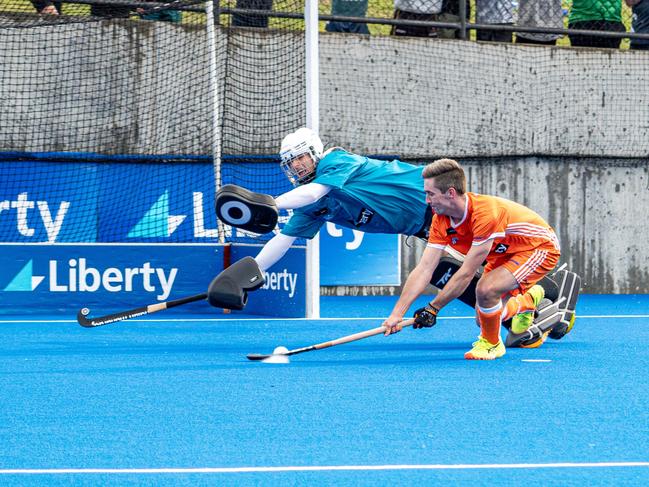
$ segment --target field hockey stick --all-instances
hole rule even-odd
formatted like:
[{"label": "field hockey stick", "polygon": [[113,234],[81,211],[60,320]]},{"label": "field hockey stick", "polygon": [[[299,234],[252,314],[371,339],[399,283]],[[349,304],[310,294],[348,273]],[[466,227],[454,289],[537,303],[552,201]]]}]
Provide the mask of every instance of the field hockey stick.
[{"label": "field hockey stick", "polygon": [[247,256],[227,267],[212,280],[208,288],[207,292],[188,297],[150,305],[97,318],[89,318],[90,310],[86,308],[81,309],[77,315],[77,320],[81,326],[88,328],[96,327],[145,315],[193,302],[207,299],[211,306],[223,308],[241,310],[246,306],[249,291],[253,291],[260,288],[265,282],[263,275],[256,262],[252,257]]},{"label": "field hockey stick", "polygon": [[[286,351],[282,353],[265,354],[248,354],[247,359],[254,361],[259,361],[267,359],[274,356],[289,356],[311,351],[316,350],[320,350],[334,346],[348,343],[384,333],[386,329],[383,325],[379,327],[375,328],[343,337],[329,341],[301,348]],[[410,326],[414,323],[414,319],[409,319],[401,322],[400,325],[404,327]]]},{"label": "field hockey stick", "polygon": [[149,305],[96,318],[89,318],[90,311],[88,308],[84,308],[79,311],[77,315],[77,320],[80,325],[87,328],[92,328],[145,315],[193,302],[207,299],[207,293],[202,293],[193,296]]}]

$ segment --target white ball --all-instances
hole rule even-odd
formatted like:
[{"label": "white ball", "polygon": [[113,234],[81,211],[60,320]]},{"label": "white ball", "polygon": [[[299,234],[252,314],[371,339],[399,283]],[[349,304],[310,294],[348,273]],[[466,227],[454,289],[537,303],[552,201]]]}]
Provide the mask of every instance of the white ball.
[{"label": "white ball", "polygon": [[282,355],[288,353],[288,349],[285,347],[282,346],[275,348],[273,352],[274,355]]},{"label": "white ball", "polygon": [[288,364],[289,362],[289,357],[285,355],[272,355],[267,358],[261,361],[264,363],[279,364]]}]

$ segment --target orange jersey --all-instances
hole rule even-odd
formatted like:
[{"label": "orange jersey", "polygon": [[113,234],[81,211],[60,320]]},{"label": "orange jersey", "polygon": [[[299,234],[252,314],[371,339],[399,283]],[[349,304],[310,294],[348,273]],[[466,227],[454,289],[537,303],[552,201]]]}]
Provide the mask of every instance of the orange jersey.
[{"label": "orange jersey", "polygon": [[435,214],[431,224],[428,245],[442,249],[448,245],[466,255],[473,246],[492,240],[490,253],[487,258],[488,263],[501,257],[540,248],[545,248],[559,250],[559,243],[554,231],[543,218],[529,208],[509,200],[493,196],[466,192],[467,200],[464,217],[458,222],[452,222],[449,216]]}]

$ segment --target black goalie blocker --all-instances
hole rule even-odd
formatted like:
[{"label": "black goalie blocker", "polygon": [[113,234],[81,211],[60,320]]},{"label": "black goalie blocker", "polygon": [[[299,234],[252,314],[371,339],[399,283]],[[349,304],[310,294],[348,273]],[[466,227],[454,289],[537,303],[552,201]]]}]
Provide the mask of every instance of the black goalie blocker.
[{"label": "black goalie blocker", "polygon": [[215,204],[217,217],[225,224],[254,233],[263,234],[270,232],[275,228],[278,220],[278,210],[274,199],[269,195],[256,193],[236,185],[228,184],[223,186],[217,191]]},{"label": "black goalie blocker", "polygon": [[244,257],[220,273],[210,284],[208,289],[207,298],[210,305],[220,308],[238,310],[242,310],[247,303],[248,297],[248,292],[259,289],[265,282],[264,276],[253,257]]}]

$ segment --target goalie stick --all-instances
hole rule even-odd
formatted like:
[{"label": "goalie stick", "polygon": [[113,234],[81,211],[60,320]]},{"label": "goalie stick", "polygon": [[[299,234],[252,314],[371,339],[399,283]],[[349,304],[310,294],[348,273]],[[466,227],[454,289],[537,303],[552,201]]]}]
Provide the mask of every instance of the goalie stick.
[{"label": "goalie stick", "polygon": [[89,318],[90,310],[86,308],[81,309],[77,315],[77,320],[80,325],[87,328],[92,328],[149,314],[185,304],[206,299],[211,306],[227,309],[242,310],[246,305],[249,291],[253,291],[263,286],[265,279],[255,260],[251,257],[245,257],[226,268],[215,277],[210,284],[207,292],[188,297],[150,305],[96,318]]},{"label": "goalie stick", "polygon": [[207,293],[203,293],[192,296],[166,302],[153,304],[96,318],[89,318],[90,310],[86,308],[81,309],[77,314],[77,320],[80,325],[87,328],[92,328],[149,314],[192,302],[203,300],[207,299]]}]

